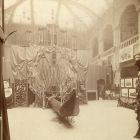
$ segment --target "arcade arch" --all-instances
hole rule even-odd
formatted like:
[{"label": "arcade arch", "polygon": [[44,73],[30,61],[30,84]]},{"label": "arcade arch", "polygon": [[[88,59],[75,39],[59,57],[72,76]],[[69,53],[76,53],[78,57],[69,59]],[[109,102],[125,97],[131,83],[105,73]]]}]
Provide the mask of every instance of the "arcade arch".
[{"label": "arcade arch", "polygon": [[138,34],[138,11],[137,13],[135,5],[129,5],[129,7],[128,5],[122,14],[120,18],[120,38],[121,42],[122,42]]}]

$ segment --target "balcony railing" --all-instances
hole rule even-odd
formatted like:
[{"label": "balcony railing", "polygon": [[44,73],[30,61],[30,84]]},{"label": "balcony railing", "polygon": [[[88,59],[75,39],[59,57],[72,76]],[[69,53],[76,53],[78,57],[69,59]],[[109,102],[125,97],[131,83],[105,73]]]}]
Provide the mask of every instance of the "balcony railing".
[{"label": "balcony railing", "polygon": [[[138,48],[138,42],[139,36],[137,35],[134,36],[128,39],[121,43],[120,42],[119,49],[121,49],[125,47],[129,47],[129,46],[133,45],[134,54],[134,56],[136,52],[137,54]],[[102,57],[108,56],[114,53],[115,53],[115,49],[117,48],[113,47],[107,50],[108,51],[103,52]],[[98,60],[100,56],[98,55],[94,57],[93,56],[93,61],[94,61]]]},{"label": "balcony railing", "polygon": [[130,46],[130,45],[138,43],[139,36],[137,35],[134,36],[126,40],[120,44],[120,49],[122,49],[122,48]]},{"label": "balcony railing", "polygon": [[[126,40],[120,44],[119,48],[121,49],[125,47],[127,47],[131,45],[135,45],[134,48],[134,50],[137,50],[136,46],[137,47],[138,46],[134,44],[138,44],[138,42],[139,36],[137,35],[134,36]],[[115,48],[116,47],[113,47],[103,53],[103,56],[107,56],[112,54],[113,52],[114,54]],[[134,52],[135,52],[136,51],[134,51]]]}]

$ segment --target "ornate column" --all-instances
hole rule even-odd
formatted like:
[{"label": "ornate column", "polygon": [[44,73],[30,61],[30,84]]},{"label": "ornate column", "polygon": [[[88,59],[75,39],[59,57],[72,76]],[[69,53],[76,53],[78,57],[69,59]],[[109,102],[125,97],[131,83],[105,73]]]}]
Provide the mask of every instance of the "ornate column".
[{"label": "ornate column", "polygon": [[120,27],[118,26],[114,28],[114,42],[113,44],[116,48],[120,43]]},{"label": "ornate column", "polygon": [[121,42],[120,41],[120,27],[118,26],[114,28],[114,43],[113,44],[115,48],[114,49],[114,65],[113,63],[115,75],[114,76],[114,82],[117,86],[119,84],[120,80],[120,74],[119,63],[120,65],[119,58],[119,48],[120,50],[119,46]]}]

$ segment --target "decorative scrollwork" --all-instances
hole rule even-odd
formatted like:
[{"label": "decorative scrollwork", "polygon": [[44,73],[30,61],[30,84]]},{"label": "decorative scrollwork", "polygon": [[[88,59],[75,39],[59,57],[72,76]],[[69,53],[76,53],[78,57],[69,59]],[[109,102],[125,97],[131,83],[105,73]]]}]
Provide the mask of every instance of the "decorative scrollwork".
[{"label": "decorative scrollwork", "polygon": [[27,106],[28,104],[28,81],[26,80],[15,80],[14,89],[14,102],[15,106]]}]

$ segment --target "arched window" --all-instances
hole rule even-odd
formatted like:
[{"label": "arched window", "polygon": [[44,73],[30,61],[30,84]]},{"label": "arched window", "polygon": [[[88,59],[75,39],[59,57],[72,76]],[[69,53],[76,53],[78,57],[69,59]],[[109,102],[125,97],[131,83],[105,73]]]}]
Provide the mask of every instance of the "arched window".
[{"label": "arched window", "polygon": [[105,51],[113,47],[113,30],[111,25],[107,25],[105,29],[104,30],[103,35],[103,39],[104,51]]},{"label": "arched window", "polygon": [[120,28],[121,38],[121,42],[122,42],[132,37],[137,34],[138,34],[138,14],[136,10],[136,7],[133,5],[131,5],[127,7],[121,16],[120,23]]}]

